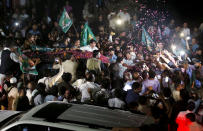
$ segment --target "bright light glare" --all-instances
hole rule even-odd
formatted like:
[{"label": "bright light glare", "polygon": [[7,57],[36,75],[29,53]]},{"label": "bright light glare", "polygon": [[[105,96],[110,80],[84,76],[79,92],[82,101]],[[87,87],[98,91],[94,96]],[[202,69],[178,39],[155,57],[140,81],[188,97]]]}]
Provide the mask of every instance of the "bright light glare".
[{"label": "bright light glare", "polygon": [[15,26],[19,26],[19,23],[17,22],[15,22]]},{"label": "bright light glare", "polygon": [[187,38],[186,36],[186,40],[190,40],[191,39],[189,35]]},{"label": "bright light glare", "polygon": [[185,51],[180,51],[180,55],[183,56],[185,53]]},{"label": "bright light glare", "polygon": [[184,37],[184,33],[182,33],[184,32],[180,33],[180,37]]},{"label": "bright light glare", "polygon": [[177,46],[173,45],[171,47],[173,51],[177,48],[175,47]]},{"label": "bright light glare", "polygon": [[122,23],[122,20],[120,19],[119,19],[115,22],[119,25],[123,24]]}]

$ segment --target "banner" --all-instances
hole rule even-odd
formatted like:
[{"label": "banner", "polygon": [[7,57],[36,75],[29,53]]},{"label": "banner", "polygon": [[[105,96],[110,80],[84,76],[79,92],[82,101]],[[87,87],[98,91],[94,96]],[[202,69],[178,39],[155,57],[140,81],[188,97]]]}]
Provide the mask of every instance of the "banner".
[{"label": "banner", "polygon": [[81,46],[85,46],[89,44],[90,40],[92,39],[96,40],[96,38],[90,28],[87,23],[85,23],[84,28],[81,34]]},{"label": "banner", "polygon": [[[78,51],[74,50],[76,51],[72,50],[73,51],[59,50],[61,51],[53,52],[54,51],[48,52],[37,52],[27,53],[26,56],[28,56],[30,58],[39,58],[43,61],[50,62],[51,60],[57,58],[55,57],[60,57],[62,59],[69,53],[70,53],[77,59],[88,59],[93,57],[93,53],[91,52],[85,51],[87,52]],[[100,59],[103,63],[109,63],[109,58],[101,54]]]},{"label": "banner", "polygon": [[69,29],[73,23],[72,22],[72,21],[69,16],[66,10],[64,8],[64,10],[61,17],[59,21],[59,25],[62,29],[62,30],[65,34]]}]

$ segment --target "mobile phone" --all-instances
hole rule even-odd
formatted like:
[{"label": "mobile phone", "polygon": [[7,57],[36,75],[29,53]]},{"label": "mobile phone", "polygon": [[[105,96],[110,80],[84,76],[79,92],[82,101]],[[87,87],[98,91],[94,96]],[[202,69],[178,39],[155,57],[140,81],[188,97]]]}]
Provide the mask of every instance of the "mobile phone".
[{"label": "mobile phone", "polygon": [[58,63],[59,63],[59,58],[55,58],[55,62]]}]

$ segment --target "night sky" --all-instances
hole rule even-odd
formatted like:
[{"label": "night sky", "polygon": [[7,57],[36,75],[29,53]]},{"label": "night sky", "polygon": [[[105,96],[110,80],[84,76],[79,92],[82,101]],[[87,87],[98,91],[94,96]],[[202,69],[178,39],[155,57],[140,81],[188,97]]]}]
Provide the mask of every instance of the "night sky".
[{"label": "night sky", "polygon": [[[138,0],[141,1],[147,1],[146,3],[150,2],[149,3],[149,4],[155,1],[159,1],[158,4],[161,1],[166,1],[167,6],[169,10],[170,15],[180,24],[182,25],[183,22],[188,22],[190,27],[193,27],[197,25],[199,28],[200,23],[202,23],[203,21],[203,5],[201,4],[203,1],[199,0],[164,0]],[[74,10],[76,11],[75,13],[81,12],[81,11],[77,9],[84,8],[83,7],[85,3],[85,0],[69,0],[71,5],[78,10]]]},{"label": "night sky", "polygon": [[179,17],[182,22],[184,21],[187,21],[191,25],[193,26],[197,24],[199,26],[200,23],[203,22],[203,7],[201,3],[203,2],[200,0],[189,0],[191,1],[183,0],[168,0],[168,4],[170,5],[170,11],[175,17],[175,18]]}]

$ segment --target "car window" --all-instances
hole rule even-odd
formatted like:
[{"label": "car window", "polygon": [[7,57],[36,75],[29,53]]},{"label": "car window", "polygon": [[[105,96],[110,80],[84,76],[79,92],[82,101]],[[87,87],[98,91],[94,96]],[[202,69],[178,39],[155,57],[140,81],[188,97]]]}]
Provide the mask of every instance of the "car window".
[{"label": "car window", "polygon": [[22,125],[17,125],[17,126],[10,128],[12,129],[6,130],[9,131],[37,131],[35,130],[40,131],[71,131],[73,130],[64,129],[53,127],[39,125],[27,124],[20,124]]}]

